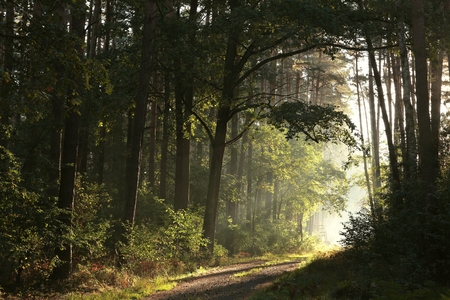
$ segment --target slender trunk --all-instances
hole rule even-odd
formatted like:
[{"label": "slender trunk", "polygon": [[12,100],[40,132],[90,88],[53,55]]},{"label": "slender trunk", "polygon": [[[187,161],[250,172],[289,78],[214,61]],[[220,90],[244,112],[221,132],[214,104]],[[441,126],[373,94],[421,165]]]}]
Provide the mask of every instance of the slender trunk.
[{"label": "slender trunk", "polygon": [[[48,180],[49,178],[49,188],[48,192],[50,197],[57,198],[59,193],[58,182],[60,178],[62,147],[63,112],[63,106],[64,100],[56,93],[52,93],[51,97],[52,113],[52,124],[50,134],[49,163]],[[56,9],[56,14],[58,17],[58,24],[57,24],[61,31],[65,30],[64,19],[64,13],[65,7],[62,5]],[[54,66],[55,72],[61,82],[66,75],[64,68],[61,62],[55,60]]]},{"label": "slender trunk", "polygon": [[[223,158],[226,142],[227,124],[231,117],[231,104],[234,98],[235,79],[238,75],[235,64],[236,63],[239,28],[234,28],[228,37],[227,46],[225,57],[224,68],[223,86],[221,104],[218,109],[215,134],[212,143],[210,171],[204,220],[203,229],[205,238],[209,240],[208,250],[211,255],[214,249],[215,230],[218,211],[219,193],[222,166],[223,162]],[[239,1],[235,0],[229,0],[230,6],[232,11],[239,5]]]},{"label": "slender trunk", "polygon": [[165,81],[164,104],[163,121],[162,128],[163,126],[161,149],[160,177],[159,196],[160,199],[166,199],[167,185],[167,160],[168,156],[169,134],[169,123],[170,105],[169,100],[170,102],[170,87],[169,80],[166,75]]},{"label": "slender trunk", "polygon": [[104,181],[104,175],[105,155],[106,135],[106,119],[103,119],[102,125],[100,126],[99,133],[99,138],[97,166],[97,183],[101,185]]},{"label": "slender trunk", "polygon": [[217,215],[218,211],[219,193],[221,174],[226,139],[227,125],[229,118],[230,108],[225,106],[218,109],[216,129],[214,139],[212,143],[210,170],[207,195],[207,200],[204,218],[204,222],[203,227],[204,235],[210,242],[207,249],[213,254],[214,247],[215,231]]},{"label": "slender trunk", "polygon": [[376,211],[374,202],[372,194],[372,189],[368,169],[367,158],[367,154],[365,150],[365,145],[363,129],[361,106],[360,92],[359,83],[359,77],[358,56],[358,52],[355,55],[355,73],[356,81],[357,95],[357,99],[359,118],[360,125],[361,131],[361,143],[364,150],[363,153],[364,172],[366,181],[366,185],[368,193],[369,200],[369,204],[371,209],[372,218],[376,221]]},{"label": "slender trunk", "polygon": [[434,169],[437,177],[439,174],[439,143],[440,121],[441,96],[442,82],[443,62],[444,52],[440,50],[436,58],[431,59],[430,68],[431,66],[431,125],[432,147],[433,145],[432,153],[434,165]]},{"label": "slender trunk", "polygon": [[[391,66],[390,53],[386,51],[385,56],[385,67],[383,68],[384,72],[385,81],[386,89],[386,94],[388,103],[389,119],[389,123],[393,124],[396,122],[393,123],[393,117],[392,108],[395,107],[395,102],[394,105],[393,105],[392,90],[392,82],[393,78],[392,77]],[[395,128],[393,128],[394,130],[395,132]]]},{"label": "slender trunk", "polygon": [[126,187],[125,206],[122,221],[131,225],[134,225],[137,200],[140,171],[143,136],[149,91],[150,88],[149,83],[151,75],[151,66],[153,55],[153,48],[155,21],[154,13],[156,12],[156,2],[153,0],[147,0],[145,3],[145,12],[141,53],[141,61],[138,88],[135,105],[131,139],[131,152],[127,161],[126,176]]},{"label": "slender trunk", "polygon": [[[271,190],[265,192],[265,208],[264,206],[265,212],[265,216],[267,220],[269,220],[271,216],[272,204],[273,199],[273,195]],[[273,187],[274,181],[274,176],[272,171],[269,171],[266,178],[266,182],[268,187]]]},{"label": "slender trunk", "polygon": [[302,212],[303,213],[299,213],[298,218],[298,226],[300,235],[300,239],[302,243],[304,238],[303,231],[303,219],[304,213]]},{"label": "slender trunk", "polygon": [[245,131],[242,138],[240,151],[239,158],[239,164],[237,172],[236,185],[236,190],[238,195],[239,203],[237,215],[237,221],[238,223],[240,219],[239,214],[239,212],[242,206],[241,204],[243,203],[242,198],[243,192],[242,188],[243,182],[242,183],[243,178],[244,170],[246,163],[246,150],[248,143],[248,131]]},{"label": "slender trunk", "polygon": [[396,146],[400,146],[401,151],[402,155],[403,169],[404,170],[403,174],[407,173],[409,174],[408,154],[406,144],[406,139],[404,121],[404,106],[402,100],[401,84],[400,65],[400,59],[393,54],[392,55],[392,70],[394,82],[395,94],[395,117],[394,124],[395,128],[394,130],[395,138],[394,142]]},{"label": "slender trunk", "polygon": [[[176,108],[176,130],[177,134],[176,149],[176,164],[175,187],[175,192],[174,207],[176,210],[181,209],[186,209],[189,203],[190,181],[190,141],[191,123],[188,121],[190,116],[193,103],[194,93],[192,76],[188,76],[181,71],[175,74],[176,80],[175,86]],[[198,0],[191,0],[189,16],[189,27],[188,37],[189,45],[193,48],[196,35],[196,25]],[[175,63],[178,65],[183,64],[188,71],[193,68],[191,60],[181,61],[179,60]]]},{"label": "slender trunk", "polygon": [[[93,2],[95,5],[94,12],[92,18],[90,18],[90,36],[88,36],[88,43],[87,48],[88,58],[92,58],[96,55],[97,41],[99,34],[99,30],[101,22],[101,0],[96,0]],[[91,4],[92,6],[92,1]]]},{"label": "slender trunk", "polygon": [[[393,180],[393,186],[394,190],[398,190],[400,187],[400,178],[395,148],[393,142],[391,126],[389,120],[386,108],[383,92],[382,84],[380,74],[378,70],[376,60],[372,49],[373,49],[371,41],[368,36],[366,39],[368,45],[369,51],[369,57],[373,71],[374,78],[376,83],[378,95],[378,99],[381,110],[383,122],[385,127],[386,137],[388,144],[389,159],[392,178]],[[401,203],[397,202],[399,203],[394,203],[394,205],[401,205]],[[399,197],[397,200],[401,200]]]},{"label": "slender trunk", "polygon": [[[150,122],[149,131],[150,129],[149,135],[150,135],[148,143],[149,145],[149,152],[148,156],[149,160],[148,171],[148,183],[152,191],[154,191],[155,183],[156,161],[156,152],[157,118],[157,106],[156,99],[153,99],[151,103]],[[156,83],[156,78],[155,81]]]},{"label": "slender trunk", "polygon": [[[230,161],[228,173],[231,177],[237,178],[238,166],[238,151],[236,143],[230,146]],[[237,203],[235,197],[233,197],[227,201],[227,216],[232,218],[233,225],[237,223]],[[231,118],[231,138],[237,137],[239,128],[238,129],[239,118],[237,113]]]},{"label": "slender trunk", "polygon": [[[237,181],[238,163],[238,152],[237,145],[238,144],[234,143],[229,147],[230,151],[230,161],[228,170],[228,174]],[[237,224],[237,219],[238,195],[238,191],[227,199],[227,217],[231,218],[232,224]],[[229,255],[234,255],[234,234],[233,230],[228,230],[226,237],[225,246],[229,251]],[[239,128],[238,127],[239,121],[239,117],[236,113],[231,120],[231,137],[234,138],[238,135]]]},{"label": "slender trunk", "polygon": [[180,74],[178,74],[178,79],[176,83],[175,92],[176,106],[175,110],[176,120],[176,159],[175,182],[175,193],[174,206],[175,210],[183,209],[187,209],[189,201],[189,161],[190,137],[185,137],[185,135],[190,135],[190,123],[185,123],[187,113],[183,109],[186,97],[187,98],[191,96],[185,93],[188,91],[182,87],[184,87]]},{"label": "slender trunk", "polygon": [[414,45],[415,69],[416,78],[415,83],[416,89],[417,111],[419,138],[419,169],[422,180],[430,186],[434,186],[437,174],[435,167],[436,164],[433,152],[433,142],[431,132],[430,110],[429,106],[428,83],[427,58],[424,21],[423,0],[412,0],[412,26],[413,32],[412,36]]},{"label": "slender trunk", "polygon": [[78,157],[77,168],[77,172],[81,174],[86,174],[87,170],[88,161],[89,147],[89,129],[86,118],[81,118],[80,122],[79,141]]},{"label": "slender trunk", "polygon": [[379,144],[379,136],[377,124],[377,119],[375,107],[375,102],[373,80],[373,71],[371,65],[371,61],[369,61],[369,104],[370,122],[372,146],[372,175],[373,187],[375,191],[378,191],[381,186],[380,180],[381,176],[380,171]]},{"label": "slender trunk", "polygon": [[249,140],[248,149],[248,156],[247,173],[246,177],[247,181],[247,185],[246,198],[247,202],[246,209],[246,219],[247,221],[251,221],[252,204],[253,182],[253,173],[252,169],[253,159],[253,146],[252,139]]},{"label": "slender trunk", "polygon": [[13,0],[6,0],[6,24],[4,25],[6,38],[4,38],[4,47],[2,60],[4,72],[3,77],[3,82],[1,85],[1,100],[2,104],[0,107],[0,146],[7,148],[8,146],[8,133],[10,130],[11,116],[12,118],[11,105],[12,103],[10,97],[12,92],[13,84],[12,78],[14,71],[14,41],[12,37],[14,36],[15,21],[14,2]]},{"label": "slender trunk", "polygon": [[[77,157],[79,137],[80,119],[80,108],[77,101],[70,101],[74,99],[68,99],[67,104],[68,110],[64,128],[64,135],[61,164],[61,174],[58,201],[58,207],[65,211],[60,216],[60,222],[65,226],[60,233],[62,241],[66,240],[63,235],[68,235],[72,226],[77,170]],[[55,250],[55,254],[61,260],[61,264],[55,267],[52,274],[52,279],[61,279],[69,277],[72,271],[73,266],[72,251],[72,244],[69,242],[62,242],[61,246]],[[72,13],[72,19],[71,28],[80,41],[84,41],[84,28],[85,18],[84,3],[80,0],[76,2],[77,8]],[[79,93],[82,88],[84,82],[80,74],[76,74],[75,82]],[[76,50],[80,58],[84,57],[82,44],[78,44]]]},{"label": "slender trunk", "polygon": [[397,0],[396,4],[399,12],[398,22],[397,26],[398,30],[398,34],[397,34],[400,52],[401,64],[402,85],[403,95],[402,97],[405,110],[405,120],[406,142],[407,160],[405,163],[405,173],[404,175],[405,179],[416,177],[417,165],[417,144],[415,130],[415,124],[414,109],[411,103],[411,93],[412,89],[411,84],[411,78],[409,66],[408,52],[405,40],[405,35],[404,14],[401,8],[402,4],[401,0]]},{"label": "slender trunk", "polygon": [[275,222],[277,219],[278,198],[279,188],[279,180],[275,179],[274,182],[274,190],[272,202],[272,220]]}]

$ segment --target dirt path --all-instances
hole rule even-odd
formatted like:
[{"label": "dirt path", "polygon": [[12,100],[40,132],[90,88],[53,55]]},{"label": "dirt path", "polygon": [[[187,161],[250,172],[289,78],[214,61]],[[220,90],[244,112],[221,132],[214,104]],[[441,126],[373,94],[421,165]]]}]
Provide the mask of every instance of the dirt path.
[{"label": "dirt path", "polygon": [[[292,271],[297,268],[301,260],[284,262],[273,264],[265,264],[265,261],[255,261],[247,263],[233,265],[222,268],[194,277],[178,281],[176,287],[169,291],[160,291],[145,298],[145,300],[220,300],[233,300],[248,299],[255,291],[264,287],[271,283],[284,273]],[[243,274],[245,271],[245,276],[238,276]]]}]

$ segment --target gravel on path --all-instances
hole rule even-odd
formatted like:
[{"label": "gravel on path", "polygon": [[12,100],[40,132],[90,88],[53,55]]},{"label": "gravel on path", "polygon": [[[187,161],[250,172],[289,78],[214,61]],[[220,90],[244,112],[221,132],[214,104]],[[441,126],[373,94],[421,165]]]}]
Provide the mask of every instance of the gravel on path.
[{"label": "gravel on path", "polygon": [[265,261],[260,260],[247,263],[233,265],[218,269],[190,278],[177,281],[177,286],[171,290],[167,291],[159,291],[149,296],[144,300],[236,300],[247,299],[258,290],[268,286],[284,273],[294,271],[302,260],[265,264]]}]

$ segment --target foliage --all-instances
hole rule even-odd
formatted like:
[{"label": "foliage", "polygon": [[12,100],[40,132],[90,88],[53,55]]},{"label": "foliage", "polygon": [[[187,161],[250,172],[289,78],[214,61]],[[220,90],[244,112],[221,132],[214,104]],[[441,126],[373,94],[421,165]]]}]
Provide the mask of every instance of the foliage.
[{"label": "foliage", "polygon": [[2,266],[0,272],[0,282],[6,285],[22,281],[24,273],[28,273],[28,285],[35,284],[34,280],[45,278],[49,275],[49,265],[52,257],[44,250],[52,245],[53,235],[55,229],[54,218],[58,211],[55,207],[55,203],[48,199],[42,199],[35,193],[27,191],[23,186],[18,162],[12,153],[0,146],[0,208],[0,262]]},{"label": "foliage", "polygon": [[164,264],[169,267],[168,272],[177,271],[178,268],[192,268],[197,263],[202,254],[202,247],[206,247],[207,243],[202,234],[201,227],[201,218],[197,212],[181,210],[177,211],[167,207],[165,213],[164,220],[164,224],[158,227],[153,226],[149,226],[143,223],[128,229],[127,236],[130,243],[119,246],[130,268],[141,273],[149,273],[153,272],[158,264]]},{"label": "foliage", "polygon": [[304,134],[307,140],[311,140],[315,142],[329,142],[336,143],[341,142],[350,147],[356,147],[358,144],[354,134],[356,127],[347,115],[340,111],[335,110],[335,107],[331,106],[310,105],[300,101],[295,102],[286,102],[272,108],[269,118],[270,122],[285,133],[288,139],[299,138],[300,134]]},{"label": "foliage", "polygon": [[104,187],[94,183],[85,182],[78,180],[77,191],[75,199],[75,209],[73,215],[72,227],[71,234],[72,242],[74,246],[74,253],[79,263],[92,263],[108,255],[108,251],[106,248],[106,241],[112,236],[111,227],[111,221],[107,219],[103,212],[108,209],[111,202],[111,198],[105,190]]},{"label": "foliage", "polygon": [[[361,211],[355,216],[351,216],[349,222],[344,227],[342,244],[354,255],[366,262],[371,261],[379,261],[388,267],[391,273],[408,284],[421,284],[427,280],[445,282],[450,276],[448,271],[450,258],[446,251],[450,248],[448,228],[450,215],[449,196],[448,188],[449,182],[448,174],[444,173],[434,194],[423,194],[424,188],[420,182],[412,183],[407,189],[393,193],[388,191],[385,195],[381,194],[377,197],[384,197],[385,209],[382,216],[377,220],[373,220],[373,216],[366,210]],[[400,212],[393,210],[389,204],[400,197],[403,199],[404,206]],[[430,201],[424,210],[419,209],[423,204],[424,198]],[[434,206],[434,211],[430,208]]]},{"label": "foliage", "polygon": [[449,299],[450,291],[444,286],[439,286],[432,282],[421,285],[410,286],[400,281],[387,271],[388,267],[385,263],[378,261],[370,261],[362,262],[346,251],[331,251],[318,254],[295,271],[280,278],[274,284],[250,298],[254,300],[261,299],[359,299],[396,299],[400,300],[407,299]]}]

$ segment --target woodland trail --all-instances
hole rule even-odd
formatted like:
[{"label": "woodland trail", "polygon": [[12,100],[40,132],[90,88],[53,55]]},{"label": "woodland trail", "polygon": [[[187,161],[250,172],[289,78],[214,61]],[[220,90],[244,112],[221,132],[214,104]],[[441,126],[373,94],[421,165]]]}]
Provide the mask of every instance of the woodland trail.
[{"label": "woodland trail", "polygon": [[267,261],[260,260],[247,263],[238,264],[216,269],[201,275],[177,281],[177,286],[169,291],[160,291],[149,296],[144,300],[185,300],[189,299],[202,300],[236,300],[247,299],[251,296],[258,290],[268,286],[284,273],[294,271],[302,260],[298,259],[293,261],[274,263],[267,263]]}]

